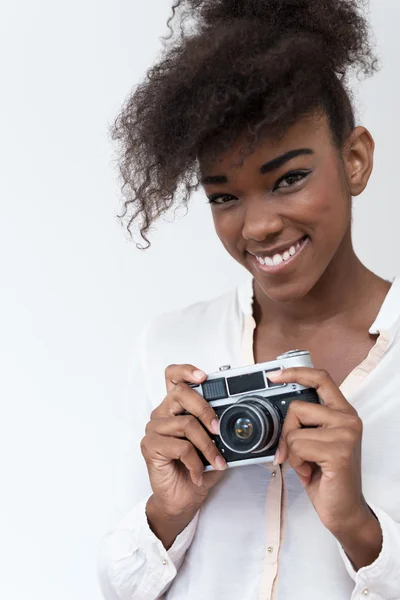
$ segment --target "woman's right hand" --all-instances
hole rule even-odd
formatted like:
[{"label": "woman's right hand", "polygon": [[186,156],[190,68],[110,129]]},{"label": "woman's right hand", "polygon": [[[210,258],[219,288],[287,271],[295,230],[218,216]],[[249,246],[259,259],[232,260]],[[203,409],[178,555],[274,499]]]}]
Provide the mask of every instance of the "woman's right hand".
[{"label": "woman's right hand", "polygon": [[[141,446],[142,453],[146,462],[153,494],[152,502],[165,516],[178,517],[196,511],[208,495],[209,491],[222,477],[227,464],[208,433],[199,422],[199,419],[209,432],[214,434],[218,433],[218,421],[215,411],[206,400],[186,383],[202,383],[206,378],[206,373],[197,370],[193,365],[170,365],[165,372],[167,394],[163,401],[151,414]],[[195,448],[196,446],[216,470],[204,473],[204,466]]]}]

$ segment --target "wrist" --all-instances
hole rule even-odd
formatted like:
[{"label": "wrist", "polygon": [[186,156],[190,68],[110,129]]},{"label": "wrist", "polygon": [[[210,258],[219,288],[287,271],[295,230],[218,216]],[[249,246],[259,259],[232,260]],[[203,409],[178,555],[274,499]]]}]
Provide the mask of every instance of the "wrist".
[{"label": "wrist", "polygon": [[193,507],[185,511],[180,511],[179,513],[171,512],[166,512],[164,507],[160,507],[157,503],[157,499],[153,494],[149,499],[146,505],[146,515],[149,527],[153,533],[162,543],[167,551],[170,549],[178,535],[183,531],[192,520],[200,507]]},{"label": "wrist", "polygon": [[378,520],[367,504],[358,511],[353,516],[342,528],[334,534],[356,571],[364,567],[371,565],[378,557],[382,549],[382,544],[383,540],[381,527]]},{"label": "wrist", "polygon": [[193,505],[182,507],[168,506],[163,499],[160,499],[157,495],[153,494],[149,499],[147,503],[146,512],[147,513],[149,508],[152,514],[155,514],[161,518],[167,519],[171,521],[178,521],[187,519],[190,515],[194,516],[200,508],[200,505]]}]

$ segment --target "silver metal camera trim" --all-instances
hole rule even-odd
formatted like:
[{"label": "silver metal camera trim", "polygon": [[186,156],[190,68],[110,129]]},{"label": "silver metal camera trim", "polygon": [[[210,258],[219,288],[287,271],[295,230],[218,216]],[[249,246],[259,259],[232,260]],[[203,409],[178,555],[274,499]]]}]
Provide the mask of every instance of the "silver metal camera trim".
[{"label": "silver metal camera trim", "polygon": [[[274,459],[273,455],[270,456],[258,457],[239,460],[235,461],[231,461],[227,463],[229,468],[252,465],[257,464],[271,463]],[[207,465],[204,470],[205,472],[210,471],[215,471],[214,467],[211,465]]]},{"label": "silver metal camera trim", "polygon": [[278,435],[279,425],[275,410],[269,403],[264,401],[264,399],[256,396],[247,396],[230,405],[220,416],[220,424],[227,413],[235,408],[239,405],[244,405],[256,415],[261,425],[261,438],[263,438],[265,434],[265,425],[256,408],[252,406],[246,405],[247,401],[255,400],[264,406],[268,411],[272,418],[275,434],[269,443],[265,445],[260,449],[257,450],[261,442],[257,443],[251,448],[241,451],[233,448],[227,443],[220,433],[219,436],[224,445],[230,450],[236,454],[260,453],[266,451],[276,442]]},{"label": "silver metal camera trim", "polygon": [[[264,378],[266,378],[265,371],[280,370],[292,367],[301,367],[312,368],[313,366],[309,352],[300,350],[291,350],[279,356],[274,360],[236,368],[225,369],[212,373],[207,376],[207,380],[211,380],[239,375],[243,375],[264,370]],[[230,461],[227,463],[230,468],[238,467],[244,465],[267,464],[273,462],[275,456],[271,455],[269,456],[257,456],[240,460]],[[260,392],[264,394],[266,399],[283,394],[283,386],[268,388],[265,380],[266,386],[265,390],[252,390],[252,394]],[[234,401],[237,396],[243,396],[243,393],[235,395],[229,395],[229,391],[227,386],[228,396],[224,399],[209,401],[210,406],[217,407],[223,406]],[[290,391],[301,391],[308,388],[298,384],[291,384]],[[203,396],[201,385],[196,385],[196,391]],[[214,470],[213,465],[207,465],[204,471],[210,471]],[[230,365],[224,365],[225,368]]]},{"label": "silver metal camera trim", "polygon": [[309,355],[309,352],[307,351],[297,349],[295,350],[291,350],[286,352],[282,354],[277,357],[278,360],[296,357],[300,356]]},{"label": "silver metal camera trim", "polygon": [[[265,387],[258,390],[252,390],[251,393],[261,393],[266,397],[281,395],[285,386],[279,386],[269,387],[266,380],[268,376],[264,371],[280,370],[292,367],[303,367],[312,368],[313,366],[309,352],[305,351],[298,350],[294,351],[290,351],[271,361],[249,365],[243,367],[233,368],[215,372],[208,375],[206,381],[211,381],[214,379],[226,378],[262,371],[264,377]],[[231,395],[226,381],[227,397],[217,400],[213,400],[209,401],[210,405],[218,407],[233,401],[237,398],[243,396],[243,392],[237,394]],[[303,390],[308,388],[299,384],[292,384],[290,390]],[[195,386],[196,391],[202,396],[202,384]]]}]

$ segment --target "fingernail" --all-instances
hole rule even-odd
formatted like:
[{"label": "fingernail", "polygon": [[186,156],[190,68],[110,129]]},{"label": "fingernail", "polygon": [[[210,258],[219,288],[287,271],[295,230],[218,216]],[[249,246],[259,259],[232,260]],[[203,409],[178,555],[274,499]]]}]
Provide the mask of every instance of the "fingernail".
[{"label": "fingernail", "polygon": [[197,486],[199,487],[201,486],[203,481],[203,477],[201,475],[198,479]]},{"label": "fingernail", "polygon": [[204,371],[200,370],[195,370],[193,373],[194,378],[197,379],[201,379],[207,374]]},{"label": "fingernail", "polygon": [[273,466],[277,466],[279,464],[280,452],[278,448],[275,454],[273,462]]},{"label": "fingernail", "polygon": [[267,373],[267,378],[271,379],[275,379],[279,378],[282,374],[282,370],[277,370],[279,371],[273,371],[269,373]]},{"label": "fingernail", "polygon": [[211,427],[212,431],[214,434],[218,434],[219,432],[219,423],[217,419],[213,419],[211,423]]},{"label": "fingernail", "polygon": [[215,460],[215,464],[216,464],[218,470],[224,470],[227,468],[227,464],[225,460],[220,456],[217,456]]}]

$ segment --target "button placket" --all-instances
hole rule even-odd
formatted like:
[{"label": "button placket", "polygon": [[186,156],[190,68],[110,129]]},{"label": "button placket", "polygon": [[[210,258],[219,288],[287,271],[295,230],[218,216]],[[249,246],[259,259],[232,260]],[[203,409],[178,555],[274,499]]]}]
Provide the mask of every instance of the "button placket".
[{"label": "button placket", "polygon": [[270,600],[274,582],[278,571],[278,559],[280,543],[281,521],[282,485],[282,476],[281,469],[275,467],[271,464],[266,467],[271,471],[271,476],[268,485],[266,495],[266,535],[267,533],[265,548],[264,567],[260,587],[259,600]]}]

